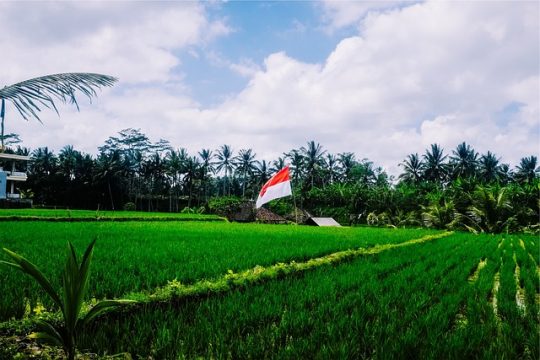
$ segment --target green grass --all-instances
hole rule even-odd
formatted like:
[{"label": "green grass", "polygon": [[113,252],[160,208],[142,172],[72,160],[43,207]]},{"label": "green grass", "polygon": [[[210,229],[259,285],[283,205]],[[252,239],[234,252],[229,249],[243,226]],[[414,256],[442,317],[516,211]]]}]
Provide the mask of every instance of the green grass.
[{"label": "green grass", "polygon": [[[273,358],[286,359],[309,358],[431,358],[539,358],[538,323],[540,283],[538,268],[539,237],[523,235],[476,235],[461,233],[427,241],[398,245],[437,232],[416,229],[326,228],[207,222],[110,222],[100,223],[0,222],[0,245],[19,252],[43,268],[57,286],[68,239],[73,241],[79,252],[97,235],[89,293],[98,298],[117,297],[136,292],[151,294],[171,280],[178,279],[184,284],[197,283],[202,279],[229,279],[230,269],[236,273],[249,269],[280,269],[279,263],[318,264],[307,271],[294,271],[296,265],[287,264],[291,270],[219,291],[198,292],[184,297],[165,297],[103,316],[80,337],[83,351],[101,354],[128,352],[135,358]],[[8,268],[0,267],[0,312],[2,319],[23,317],[27,299],[34,303],[44,297],[31,281]],[[315,258],[360,247],[369,249],[338,261],[316,262]],[[0,326],[6,334],[18,334],[32,328],[29,319]],[[13,357],[17,347],[9,337],[0,337],[0,348],[5,344],[7,354]],[[523,292],[524,307],[517,307],[516,296],[518,290]],[[500,288],[494,292],[495,273],[499,275]],[[497,301],[497,316],[492,305],[494,297]],[[487,261],[477,273],[480,261]]]},{"label": "green grass", "polygon": [[[92,326],[81,340],[86,350],[110,354],[126,352],[145,358],[275,358],[286,359],[309,358],[487,358],[518,358],[538,355],[538,345],[530,342],[538,337],[537,314],[519,314],[512,310],[504,311],[503,323],[499,326],[489,308],[487,294],[490,288],[482,278],[490,277],[498,267],[482,269],[476,284],[469,284],[468,278],[480,259],[487,257],[492,260],[506,253],[496,248],[500,237],[456,234],[449,237],[413,246],[393,249],[337,266],[326,266],[313,271],[214,297],[182,300],[177,302],[150,305],[136,311],[108,315]],[[461,328],[454,322],[462,304],[481,304],[482,308]],[[512,308],[511,296],[501,295],[501,307]],[[511,286],[501,281],[501,293],[510,292]],[[510,236],[510,243],[516,239]]]},{"label": "green grass", "polygon": [[[64,223],[36,222],[0,222],[0,246],[15,251],[26,257],[43,270],[57,288],[61,282],[58,276],[62,268],[67,241],[72,241],[81,252],[94,237],[98,238],[94,254],[95,261],[92,266],[89,293],[98,299],[120,297],[128,293],[153,290],[171,280],[176,279],[183,283],[192,283],[199,279],[216,277],[230,270],[239,271],[259,265],[266,266],[279,262],[300,261],[337,251],[380,244],[402,242],[436,232],[416,229],[328,228],[243,224],[192,222]],[[48,308],[50,303],[34,283],[11,269],[0,266],[0,319],[20,318],[29,311],[27,302],[33,309],[39,300]],[[0,259],[6,259],[5,255],[0,255]]]},{"label": "green grass", "polygon": [[153,221],[164,220],[171,221],[176,220],[181,221],[192,220],[207,221],[226,221],[219,216],[213,215],[174,213],[145,212],[133,211],[102,211],[80,210],[75,210],[33,209],[0,209],[0,221],[48,220],[51,221],[89,221],[93,220],[110,221],[146,221],[144,220]]}]

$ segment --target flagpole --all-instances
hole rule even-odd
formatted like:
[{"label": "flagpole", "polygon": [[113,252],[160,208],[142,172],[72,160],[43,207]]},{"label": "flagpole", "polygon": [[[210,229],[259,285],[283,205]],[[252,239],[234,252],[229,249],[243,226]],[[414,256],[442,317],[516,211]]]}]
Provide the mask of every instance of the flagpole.
[{"label": "flagpole", "polygon": [[[298,225],[298,214],[295,198],[294,191],[292,191],[293,187],[292,185],[291,187],[291,195],[292,193],[294,207],[295,215],[296,224]],[[292,184],[292,180],[291,183]]]}]

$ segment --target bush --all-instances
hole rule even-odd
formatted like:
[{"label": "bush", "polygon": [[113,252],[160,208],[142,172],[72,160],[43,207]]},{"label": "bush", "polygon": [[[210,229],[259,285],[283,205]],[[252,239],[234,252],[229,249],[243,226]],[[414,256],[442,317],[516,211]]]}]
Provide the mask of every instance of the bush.
[{"label": "bush", "polygon": [[124,204],[123,209],[125,211],[136,211],[136,205],[132,202],[128,202]]}]

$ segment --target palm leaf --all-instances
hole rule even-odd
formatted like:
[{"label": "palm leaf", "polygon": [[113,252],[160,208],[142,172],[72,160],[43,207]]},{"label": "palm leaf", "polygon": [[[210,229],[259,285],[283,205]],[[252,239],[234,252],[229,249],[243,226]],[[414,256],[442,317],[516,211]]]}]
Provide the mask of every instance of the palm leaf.
[{"label": "palm leaf", "polygon": [[90,73],[63,73],[34,78],[18,83],[0,89],[0,99],[11,101],[22,117],[26,120],[33,118],[41,122],[38,113],[43,107],[52,108],[58,113],[54,100],[58,100],[64,103],[68,102],[75,105],[79,108],[75,95],[77,91],[82,93],[90,99],[97,95],[96,89],[111,86],[118,80],[114,77],[100,74]]},{"label": "palm leaf", "polygon": [[48,343],[59,346],[64,346],[64,340],[62,336],[58,330],[50,323],[46,321],[42,320],[37,320],[37,325],[39,332],[32,333],[28,337],[32,339],[39,339],[43,340]]},{"label": "palm leaf", "polygon": [[78,326],[83,326],[88,323],[96,317],[106,312],[118,307],[131,304],[137,303],[137,301],[131,300],[103,300],[93,307],[79,322]]}]

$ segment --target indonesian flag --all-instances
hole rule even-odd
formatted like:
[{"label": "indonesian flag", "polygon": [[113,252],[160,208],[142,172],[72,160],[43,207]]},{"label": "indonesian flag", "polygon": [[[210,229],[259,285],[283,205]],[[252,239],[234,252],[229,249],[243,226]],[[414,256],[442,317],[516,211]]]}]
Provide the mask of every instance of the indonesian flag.
[{"label": "indonesian flag", "polygon": [[278,172],[264,184],[259,194],[258,198],[256,202],[256,208],[260,208],[264,204],[272,200],[283,197],[287,196],[292,195],[289,167],[287,166]]}]

